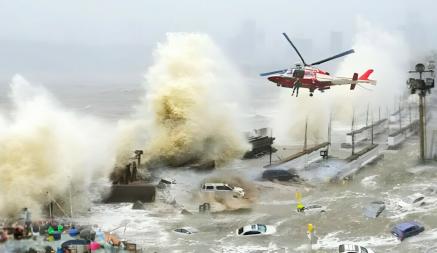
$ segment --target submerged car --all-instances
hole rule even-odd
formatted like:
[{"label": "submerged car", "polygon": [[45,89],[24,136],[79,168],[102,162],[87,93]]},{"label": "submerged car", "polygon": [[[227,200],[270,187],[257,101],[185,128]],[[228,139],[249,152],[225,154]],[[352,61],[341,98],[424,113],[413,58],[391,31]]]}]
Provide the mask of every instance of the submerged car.
[{"label": "submerged car", "polygon": [[177,233],[182,234],[190,235],[199,232],[195,229],[190,227],[182,227],[184,228],[179,228],[172,230]]},{"label": "submerged car", "polygon": [[256,224],[252,225],[249,225],[239,228],[236,232],[238,236],[246,236],[265,235],[269,235],[275,233],[276,231],[275,227],[274,227],[270,225],[260,224]]},{"label": "submerged car", "polygon": [[268,180],[288,181],[291,180],[296,180],[300,177],[295,173],[291,173],[287,170],[281,169],[270,169],[265,171],[264,171],[262,175],[262,178]]},{"label": "submerged car", "polygon": [[338,253],[374,253],[374,251],[365,248],[361,246],[349,244],[341,244],[338,249]]},{"label": "submerged car", "polygon": [[204,192],[210,192],[219,193],[232,194],[233,197],[238,198],[242,198],[246,195],[243,189],[239,187],[232,186],[224,183],[206,183],[201,186],[201,191]]},{"label": "submerged car", "polygon": [[424,226],[414,221],[408,221],[410,222],[406,222],[395,225],[393,229],[392,228],[391,233],[401,241],[408,237],[410,237],[418,234],[424,231]]}]

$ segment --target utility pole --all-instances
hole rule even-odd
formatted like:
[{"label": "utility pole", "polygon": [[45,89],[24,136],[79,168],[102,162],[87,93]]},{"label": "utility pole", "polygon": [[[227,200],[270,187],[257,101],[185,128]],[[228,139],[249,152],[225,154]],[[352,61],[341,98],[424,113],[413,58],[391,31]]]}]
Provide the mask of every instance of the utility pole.
[{"label": "utility pole", "polygon": [[386,116],[389,121],[390,119],[389,107],[387,104],[386,109]]},{"label": "utility pole", "polygon": [[425,95],[423,95],[419,94],[419,124],[420,130],[419,128],[420,134],[420,158],[423,162],[425,159],[425,131],[424,112],[424,103]]},{"label": "utility pole", "polygon": [[373,146],[374,142],[374,122],[373,117],[373,113],[372,111],[371,122],[372,120],[371,131],[371,143]]},{"label": "utility pole", "polygon": [[428,66],[428,70],[425,70],[425,65],[421,63],[417,63],[415,67],[415,71],[409,71],[409,73],[419,73],[419,79],[411,78],[407,81],[407,86],[408,84],[410,91],[411,89],[411,94],[415,94],[417,90],[419,97],[419,116],[420,138],[420,158],[423,163],[425,160],[425,133],[426,129],[425,124],[425,98],[427,93],[430,93],[432,88],[434,88],[434,78],[426,78],[426,80],[423,80],[422,75],[423,73],[428,72],[433,76],[435,66],[430,64]]},{"label": "utility pole", "polygon": [[304,146],[303,150],[306,151],[307,149],[307,129],[308,117],[306,117],[305,125],[305,129],[304,142]]},{"label": "utility pole", "polygon": [[368,122],[369,110],[369,104],[367,105],[366,118],[366,128],[368,126]]},{"label": "utility pole", "polygon": [[73,210],[72,195],[72,180],[70,175],[69,179],[70,181],[69,190],[69,194],[70,210],[70,215],[72,219],[73,217]]},{"label": "utility pole", "polygon": [[331,111],[329,119],[328,132],[328,140],[329,146],[331,145],[331,141],[332,127],[332,113]]},{"label": "utility pole", "polygon": [[378,119],[379,122],[381,119],[381,108],[379,105]]},{"label": "utility pole", "polygon": [[401,106],[401,98],[400,96],[399,106],[398,111],[399,109],[399,122],[400,132],[402,129],[402,121]]},{"label": "utility pole", "polygon": [[354,145],[355,147],[354,128],[355,114],[355,110],[353,111],[352,124],[351,129],[352,145],[352,155],[354,155],[355,151],[354,153],[355,149],[354,151],[355,148]]},{"label": "utility pole", "polygon": [[[273,164],[272,163],[272,150],[273,140],[272,143],[270,144],[269,153],[269,165]],[[271,129],[270,128],[271,132],[270,136],[271,135],[270,137],[272,141],[273,139],[272,135],[273,136],[272,132],[272,128]]]}]

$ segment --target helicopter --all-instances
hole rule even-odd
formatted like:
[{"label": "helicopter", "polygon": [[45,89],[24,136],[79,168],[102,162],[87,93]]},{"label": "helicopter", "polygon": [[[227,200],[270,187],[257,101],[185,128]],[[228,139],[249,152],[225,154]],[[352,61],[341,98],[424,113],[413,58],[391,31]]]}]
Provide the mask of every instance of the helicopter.
[{"label": "helicopter", "polygon": [[350,90],[354,90],[357,84],[370,84],[375,85],[377,81],[368,79],[373,72],[373,69],[369,69],[359,77],[357,72],[353,74],[352,78],[332,76],[327,72],[313,66],[315,66],[356,52],[352,49],[322,60],[317,61],[310,64],[307,64],[300,53],[286,33],[281,33],[291,45],[301,60],[302,64],[298,63],[293,67],[286,69],[278,70],[259,74],[262,76],[268,76],[267,79],[272,82],[281,87],[291,88],[293,89],[292,96],[296,95],[298,97],[300,87],[309,89],[309,94],[312,98],[315,90],[319,90],[323,92],[335,85],[350,85]]}]

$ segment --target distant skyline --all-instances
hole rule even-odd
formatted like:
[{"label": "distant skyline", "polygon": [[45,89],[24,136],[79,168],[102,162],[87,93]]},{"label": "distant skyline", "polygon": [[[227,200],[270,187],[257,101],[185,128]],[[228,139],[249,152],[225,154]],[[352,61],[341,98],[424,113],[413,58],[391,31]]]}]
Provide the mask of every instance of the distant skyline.
[{"label": "distant skyline", "polygon": [[411,44],[419,42],[418,51],[429,50],[437,41],[437,35],[431,32],[437,22],[437,17],[433,11],[437,5],[435,1],[342,1],[338,0],[329,2],[318,0],[308,2],[296,1],[203,1],[199,0],[179,1],[119,1],[115,0],[101,1],[80,0],[76,1],[57,1],[53,0],[31,1],[16,0],[10,1],[0,0],[0,82],[2,86],[17,72],[43,83],[68,83],[83,82],[100,83],[123,82],[139,82],[152,60],[152,52],[158,42],[163,41],[167,32],[197,32],[209,34],[218,45],[242,71],[256,71],[272,67],[285,67],[298,61],[297,57],[283,38],[281,32],[287,32],[308,59],[324,58],[333,52],[333,33],[343,34],[339,48],[348,49],[352,46],[358,16],[389,31],[396,30],[404,33]]}]

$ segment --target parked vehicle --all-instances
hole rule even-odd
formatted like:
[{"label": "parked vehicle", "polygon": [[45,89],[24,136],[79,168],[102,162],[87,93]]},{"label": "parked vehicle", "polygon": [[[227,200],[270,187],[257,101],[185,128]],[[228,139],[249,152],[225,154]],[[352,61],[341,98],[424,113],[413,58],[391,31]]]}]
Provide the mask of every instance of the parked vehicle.
[{"label": "parked vehicle", "polygon": [[270,170],[265,170],[262,175],[262,176],[263,179],[272,180],[287,181],[292,180],[296,180],[300,177],[298,175],[294,173],[290,173],[288,170],[280,169],[268,169]]},{"label": "parked vehicle", "polygon": [[410,222],[406,222],[395,225],[394,227],[391,231],[391,233],[395,236],[401,241],[408,237],[410,237],[418,234],[424,231],[424,226],[423,226],[417,222],[413,221],[408,221]]},{"label": "parked vehicle", "polygon": [[245,195],[245,193],[243,189],[239,187],[231,186],[227,184],[223,183],[206,183],[201,186],[201,191],[204,192],[210,192],[219,193],[232,194],[233,197],[239,198],[243,198]]},{"label": "parked vehicle", "polygon": [[238,236],[249,236],[264,235],[268,235],[272,234],[276,232],[276,228],[270,225],[260,224],[255,224],[253,225],[249,225],[239,228],[236,232]]},{"label": "parked vehicle", "polygon": [[341,244],[340,246],[339,244],[338,252],[341,253],[374,253],[374,251],[365,248],[361,246],[349,244]]}]

